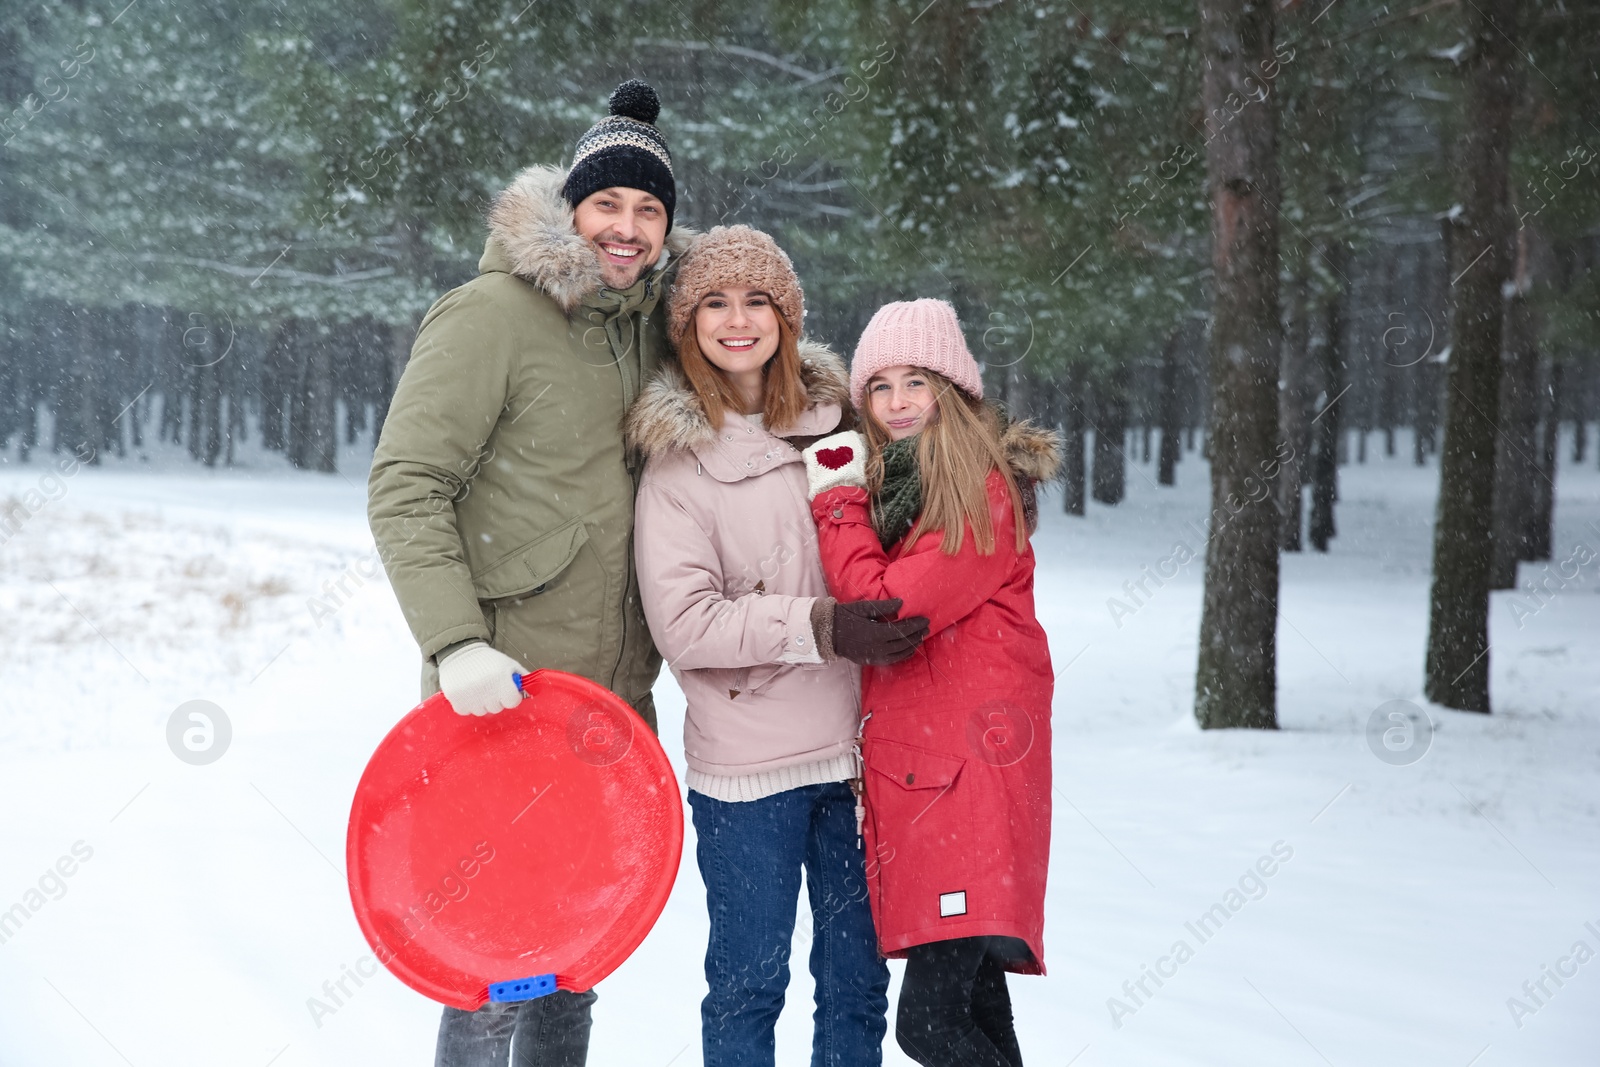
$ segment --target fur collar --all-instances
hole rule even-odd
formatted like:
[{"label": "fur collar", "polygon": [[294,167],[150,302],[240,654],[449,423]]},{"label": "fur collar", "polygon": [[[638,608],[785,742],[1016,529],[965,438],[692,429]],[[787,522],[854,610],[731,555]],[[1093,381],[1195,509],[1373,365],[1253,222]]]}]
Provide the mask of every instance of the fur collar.
[{"label": "fur collar", "polygon": [[[569,315],[602,286],[600,266],[591,244],[575,232],[573,210],[561,193],[567,171],[545,165],[526,168],[495,198],[488,215],[491,243],[497,243],[507,262],[510,272],[543,290]],[[686,226],[675,226],[665,241],[667,251],[675,258],[683,254],[697,233]]]},{"label": "fur collar", "polygon": [[[647,458],[675,450],[689,450],[715,442],[717,429],[711,426],[698,400],[676,360],[668,360],[641,393],[624,421],[627,444]],[[802,382],[812,405],[835,404],[843,411],[849,410],[848,372],[843,361],[825,345],[802,338],[798,343]]]},{"label": "fur collar", "polygon": [[1062,463],[1063,441],[1061,435],[1055,430],[1038,426],[1027,420],[1019,420],[1008,424],[1001,435],[1001,444],[1014,476],[1038,482],[1051,482],[1058,474]]}]

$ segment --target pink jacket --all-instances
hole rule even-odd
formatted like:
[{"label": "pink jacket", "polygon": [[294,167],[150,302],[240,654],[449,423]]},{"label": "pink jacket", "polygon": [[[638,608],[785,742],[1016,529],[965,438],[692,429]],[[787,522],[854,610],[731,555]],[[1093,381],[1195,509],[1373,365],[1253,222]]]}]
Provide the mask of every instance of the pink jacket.
[{"label": "pink jacket", "polygon": [[860,669],[845,659],[823,662],[809,616],[816,599],[828,596],[800,452],[788,438],[812,438],[834,432],[849,393],[844,363],[824,346],[801,341],[803,379],[812,403],[796,425],[773,433],[731,412],[715,433],[678,366],[669,363],[641,395],[626,419],[627,441],[647,458],[635,512],[634,548],[644,612],[655,642],[687,697],[684,749],[690,769],[712,775],[737,776],[834,758],[852,751],[859,721]]}]

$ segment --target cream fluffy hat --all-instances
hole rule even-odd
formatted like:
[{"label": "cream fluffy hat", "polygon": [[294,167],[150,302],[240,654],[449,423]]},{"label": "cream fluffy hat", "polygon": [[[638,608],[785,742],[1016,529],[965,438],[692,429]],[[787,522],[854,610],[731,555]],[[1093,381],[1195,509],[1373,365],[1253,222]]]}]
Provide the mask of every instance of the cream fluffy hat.
[{"label": "cream fluffy hat", "polygon": [[676,348],[702,298],[721,287],[737,285],[767,292],[794,336],[801,336],[805,311],[803,292],[789,257],[768,234],[745,225],[715,226],[692,243],[681,264],[669,298],[667,328],[670,342]]}]

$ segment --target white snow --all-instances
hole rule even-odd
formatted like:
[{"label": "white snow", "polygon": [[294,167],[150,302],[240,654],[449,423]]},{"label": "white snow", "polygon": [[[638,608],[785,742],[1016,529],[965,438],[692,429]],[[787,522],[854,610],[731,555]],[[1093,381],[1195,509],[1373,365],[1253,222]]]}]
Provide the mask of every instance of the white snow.
[{"label": "white snow", "polygon": [[[1196,559],[1117,621],[1106,604],[1184,543],[1201,555],[1193,525],[1206,513],[1205,467],[1186,453],[1176,489],[1157,489],[1151,465],[1130,467],[1127,503],[1070,520],[1045,496],[1037,598],[1060,674],[1054,711],[1056,804],[1046,946],[1050,977],[1011,980],[1027,1062],[1077,1067],[1594,1064],[1600,1028],[1600,962],[1569,958],[1576,942],[1600,952],[1600,561],[1540,601],[1496,593],[1492,621],[1493,716],[1432,709],[1432,748],[1413,766],[1385,764],[1366,745],[1367,718],[1389,699],[1420,701],[1436,466],[1418,470],[1401,458],[1345,467],[1332,554],[1285,556],[1279,650],[1279,732],[1199,732],[1190,718],[1203,560]],[[0,908],[31,912],[0,946],[0,1024],[7,1065],[427,1065],[439,1009],[382,971],[356,985],[346,972],[371,970],[342,876],[346,811],[367,754],[416,697],[416,653],[384,579],[372,578],[360,452],[342,456],[342,475],[206,472],[178,463],[79,470],[0,549],[0,802],[9,817],[0,865]],[[690,840],[673,898],[639,954],[600,987],[591,1064],[660,1067],[696,1065],[706,916]],[[1600,479],[1591,460],[1559,471],[1555,561],[1600,551]],[[233,725],[229,751],[207,767],[180,763],[165,743],[168,715],[193,698],[216,702]],[[809,1063],[810,988],[801,929],[789,1006],[779,1026],[780,1064]],[[665,674],[657,690],[666,747],[681,771],[682,697]],[[44,455],[0,466],[0,501],[40,488]],[[1228,918],[1203,944],[1189,926],[1220,902]],[[332,1001],[323,986],[343,979],[350,996]],[[1514,1020],[1508,997],[1534,1010]],[[313,1019],[311,997],[335,1007]],[[906,1063],[890,1039],[885,1062]]]}]

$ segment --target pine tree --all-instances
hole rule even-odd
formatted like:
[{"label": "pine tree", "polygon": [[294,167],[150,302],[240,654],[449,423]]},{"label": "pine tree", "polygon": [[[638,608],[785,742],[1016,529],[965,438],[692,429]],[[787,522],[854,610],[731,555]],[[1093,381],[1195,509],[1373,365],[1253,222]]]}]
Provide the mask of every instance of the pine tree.
[{"label": "pine tree", "polygon": [[1277,371],[1280,342],[1277,223],[1279,198],[1276,99],[1260,87],[1282,64],[1274,49],[1274,7],[1240,0],[1202,0],[1201,29],[1208,138],[1206,161],[1213,216],[1214,299],[1210,354],[1213,407],[1211,424],[1212,518],[1207,547],[1195,713],[1202,727],[1276,728],[1275,653],[1278,586],[1278,514],[1273,486],[1283,457],[1278,451]]},{"label": "pine tree", "polygon": [[1508,179],[1517,72],[1518,0],[1485,0],[1467,13],[1472,49],[1466,63],[1467,99],[1464,143],[1460,154],[1461,214],[1455,219],[1452,348],[1447,374],[1446,415],[1434,549],[1425,692],[1431,701],[1459,710],[1490,711],[1488,615],[1496,424],[1499,410],[1499,356],[1503,317],[1502,288],[1511,274],[1513,254]]}]

